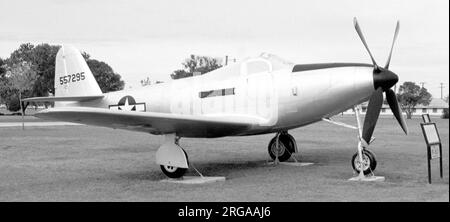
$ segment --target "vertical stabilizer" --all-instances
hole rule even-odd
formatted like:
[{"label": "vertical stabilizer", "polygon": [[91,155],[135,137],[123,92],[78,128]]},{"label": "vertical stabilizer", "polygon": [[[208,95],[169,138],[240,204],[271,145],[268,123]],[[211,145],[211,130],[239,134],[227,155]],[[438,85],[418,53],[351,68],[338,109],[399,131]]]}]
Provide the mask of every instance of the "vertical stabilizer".
[{"label": "vertical stabilizer", "polygon": [[79,50],[72,46],[68,45],[63,45],[58,52],[56,56],[55,71],[55,96],[59,97],[78,96],[93,96],[102,95],[101,90],[86,62],[82,56]]}]

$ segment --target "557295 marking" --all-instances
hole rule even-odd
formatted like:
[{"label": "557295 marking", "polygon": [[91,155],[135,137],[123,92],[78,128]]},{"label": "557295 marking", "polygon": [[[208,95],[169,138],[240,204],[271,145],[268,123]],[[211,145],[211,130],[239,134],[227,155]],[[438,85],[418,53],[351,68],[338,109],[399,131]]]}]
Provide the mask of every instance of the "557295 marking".
[{"label": "557295 marking", "polygon": [[63,76],[62,75],[59,79],[60,81],[60,85],[67,84],[71,82],[75,82],[80,81],[85,79],[84,71],[79,73],[74,74]]}]

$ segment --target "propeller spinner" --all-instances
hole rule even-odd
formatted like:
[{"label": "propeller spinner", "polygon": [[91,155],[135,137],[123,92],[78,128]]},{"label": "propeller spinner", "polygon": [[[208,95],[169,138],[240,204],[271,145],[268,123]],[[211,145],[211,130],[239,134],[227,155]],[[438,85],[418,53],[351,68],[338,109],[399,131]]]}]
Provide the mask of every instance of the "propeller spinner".
[{"label": "propeller spinner", "polygon": [[383,92],[385,93],[388,104],[398,122],[406,135],[408,133],[408,129],[404,119],[394,91],[390,88],[398,82],[398,77],[396,74],[389,70],[389,67],[394,45],[397,38],[400,26],[399,21],[397,23],[388,59],[384,68],[378,66],[369,48],[355,16],[354,21],[354,26],[371,59],[374,66],[373,75],[373,79],[375,91],[370,98],[364,122],[363,129],[362,138],[366,143],[370,142],[378,119],[383,102]]}]

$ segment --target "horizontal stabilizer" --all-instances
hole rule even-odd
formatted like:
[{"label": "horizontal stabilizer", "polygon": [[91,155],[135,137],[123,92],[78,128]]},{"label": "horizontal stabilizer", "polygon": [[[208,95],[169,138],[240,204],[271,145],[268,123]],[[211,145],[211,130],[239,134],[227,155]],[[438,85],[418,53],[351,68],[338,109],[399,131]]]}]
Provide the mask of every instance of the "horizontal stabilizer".
[{"label": "horizontal stabilizer", "polygon": [[79,101],[77,102],[83,101],[87,101],[91,100],[100,99],[104,97],[103,95],[97,95],[95,96],[80,96],[54,97],[34,97],[30,98],[22,99],[23,102],[45,102],[64,101]]}]

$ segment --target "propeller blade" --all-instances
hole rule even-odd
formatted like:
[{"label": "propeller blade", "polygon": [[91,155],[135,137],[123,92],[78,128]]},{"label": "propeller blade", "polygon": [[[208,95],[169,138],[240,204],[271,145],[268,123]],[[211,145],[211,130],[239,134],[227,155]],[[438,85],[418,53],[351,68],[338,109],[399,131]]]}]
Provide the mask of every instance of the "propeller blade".
[{"label": "propeller blade", "polygon": [[375,66],[376,70],[378,66],[375,61],[373,56],[370,51],[365,39],[363,35],[360,27],[357,21],[356,17],[354,17],[354,25],[357,32],[360,38],[369,54],[373,64]]},{"label": "propeller blade", "polygon": [[399,32],[400,24],[398,20],[397,23],[394,36],[391,47],[390,51],[385,67],[385,69],[388,69],[390,64],[392,54],[395,42],[397,38]]},{"label": "propeller blade", "polygon": [[402,111],[399,105],[394,91],[390,89],[384,93],[386,93],[386,98],[391,110],[405,133],[406,134],[408,134],[408,129],[405,121],[402,114]]},{"label": "propeller blade", "polygon": [[365,117],[363,128],[362,136],[365,141],[371,141],[372,135],[374,131],[380,112],[383,102],[383,90],[380,86],[372,95],[369,101],[366,114]]}]

